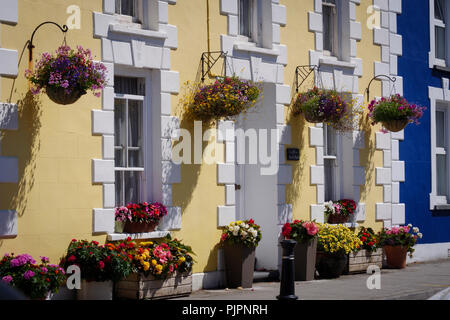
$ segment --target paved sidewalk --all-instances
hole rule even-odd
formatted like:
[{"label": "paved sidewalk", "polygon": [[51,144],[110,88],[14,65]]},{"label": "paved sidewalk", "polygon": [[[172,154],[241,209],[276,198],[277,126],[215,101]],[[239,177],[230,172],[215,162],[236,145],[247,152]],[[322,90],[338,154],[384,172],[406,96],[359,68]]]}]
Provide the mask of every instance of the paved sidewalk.
[{"label": "paved sidewalk", "polygon": [[[401,270],[381,269],[381,289],[368,289],[366,284],[370,274],[345,275],[337,279],[327,280],[317,280],[305,282],[296,282],[296,294],[300,300],[381,300],[386,299],[425,300],[450,287],[450,260],[438,261],[430,263],[420,263],[412,264]],[[279,294],[280,282],[255,282],[252,289],[232,289],[202,290],[192,293],[189,297],[181,298],[179,300],[273,300]]]}]

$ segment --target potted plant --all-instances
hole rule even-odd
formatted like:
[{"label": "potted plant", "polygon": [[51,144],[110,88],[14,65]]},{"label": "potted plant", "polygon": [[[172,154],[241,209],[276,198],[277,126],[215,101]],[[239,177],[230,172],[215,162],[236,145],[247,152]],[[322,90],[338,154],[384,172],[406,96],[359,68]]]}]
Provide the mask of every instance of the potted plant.
[{"label": "potted plant", "polygon": [[126,247],[110,245],[106,246],[101,245],[96,241],[79,240],[73,239],[69,245],[66,255],[61,260],[61,264],[66,268],[72,265],[76,265],[80,268],[82,281],[81,288],[77,293],[77,300],[111,300],[113,291],[113,282],[125,277],[132,272],[132,268],[131,264],[132,256],[126,253]]},{"label": "potted plant", "polygon": [[325,214],[328,223],[332,224],[345,223],[349,221],[349,219],[354,213],[356,209],[356,204],[354,200],[348,199],[343,199],[338,201],[329,201],[324,204],[325,210]]},{"label": "potted plant", "polygon": [[141,233],[154,231],[160,220],[163,217],[167,214],[167,210],[165,206],[157,202],[150,203],[144,202],[142,203],[129,203],[126,207],[122,206],[115,209],[115,218],[116,222],[123,223],[123,233]]},{"label": "potted plant", "polygon": [[255,250],[261,238],[261,233],[260,226],[256,224],[252,218],[248,220],[232,222],[222,231],[221,242],[223,246],[224,252],[225,267],[226,273],[227,286],[231,288],[241,287],[244,288],[251,288],[253,283],[253,279],[255,259]]},{"label": "potted plant", "polygon": [[362,243],[358,251],[350,253],[348,259],[348,266],[345,273],[349,273],[366,272],[369,265],[377,265],[380,269],[382,266],[382,250],[379,245],[376,235],[372,228],[361,227],[357,235]]},{"label": "potted plant", "polygon": [[76,50],[72,49],[68,46],[61,46],[56,51],[55,55],[46,52],[42,54],[41,59],[37,63],[34,71],[30,70],[26,70],[25,77],[35,86],[31,87],[32,94],[39,94],[43,88],[50,99],[56,103],[65,105],[74,103],[89,90],[93,90],[95,96],[99,97],[105,83],[106,68],[104,64],[93,61],[90,50],[82,47],[78,46]]},{"label": "potted plant", "polygon": [[348,254],[357,250],[362,244],[356,234],[348,228],[342,225],[321,224],[319,227],[318,246],[316,268],[321,278],[336,278],[340,276],[347,266]]},{"label": "potted plant", "polygon": [[207,121],[228,118],[245,112],[250,108],[254,106],[261,92],[257,85],[250,81],[242,80],[235,76],[231,77],[218,78],[214,83],[200,86],[195,91],[192,99],[188,99],[189,101],[186,105],[186,115],[195,120]]},{"label": "potted plant", "polygon": [[192,291],[192,267],[194,263],[192,248],[169,236],[158,241],[153,241],[136,243],[132,243],[128,240],[125,246],[131,248],[126,251],[133,257],[132,265],[133,269],[133,273],[119,281],[115,287],[115,293],[117,298],[140,299],[156,299],[189,295]]},{"label": "potted plant", "polygon": [[3,258],[0,261],[0,281],[9,285],[17,289],[32,300],[49,300],[51,295],[57,293],[60,287],[65,283],[66,279],[64,269],[59,266],[53,264],[49,264],[49,259],[46,257],[41,257],[41,263],[37,264],[33,257],[27,254],[23,254],[16,256],[12,253],[10,254],[5,254]]},{"label": "potted plant", "polygon": [[385,128],[393,132],[398,132],[405,128],[408,123],[413,122],[419,124],[418,120],[422,117],[423,113],[426,108],[413,104],[409,104],[407,100],[398,94],[397,94],[387,98],[382,97],[379,101],[373,100],[370,103],[368,107],[369,111],[369,117],[372,121],[372,125],[381,122]]},{"label": "potted plant", "polygon": [[309,222],[300,220],[295,220],[291,223],[286,223],[282,229],[282,235],[287,239],[295,240],[298,244],[294,247],[295,265],[295,281],[309,281],[314,279],[316,258],[317,240],[318,227],[314,221]]},{"label": "potted plant", "polygon": [[385,228],[379,232],[380,245],[382,245],[386,256],[386,262],[389,268],[406,268],[406,259],[408,252],[411,258],[414,251],[413,247],[416,243],[418,238],[422,238],[422,235],[417,227],[413,227],[410,223],[408,226],[401,226],[397,227],[395,226],[389,229]]}]

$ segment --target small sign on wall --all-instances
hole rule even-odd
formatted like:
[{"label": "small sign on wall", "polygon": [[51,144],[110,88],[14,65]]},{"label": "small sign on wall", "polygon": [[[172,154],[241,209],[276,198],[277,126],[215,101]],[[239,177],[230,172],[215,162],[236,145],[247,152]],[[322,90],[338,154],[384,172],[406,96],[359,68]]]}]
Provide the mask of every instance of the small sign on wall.
[{"label": "small sign on wall", "polygon": [[287,160],[292,161],[298,161],[300,157],[300,153],[298,148],[287,148],[286,152],[287,154]]}]

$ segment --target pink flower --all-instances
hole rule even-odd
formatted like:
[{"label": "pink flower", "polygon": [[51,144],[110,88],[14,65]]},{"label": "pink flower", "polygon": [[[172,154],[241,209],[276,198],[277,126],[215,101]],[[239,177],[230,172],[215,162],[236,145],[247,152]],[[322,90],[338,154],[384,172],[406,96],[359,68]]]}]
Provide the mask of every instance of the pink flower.
[{"label": "pink flower", "polygon": [[308,235],[313,236],[317,234],[318,230],[318,229],[317,225],[313,222],[305,222],[301,225],[306,229]]}]

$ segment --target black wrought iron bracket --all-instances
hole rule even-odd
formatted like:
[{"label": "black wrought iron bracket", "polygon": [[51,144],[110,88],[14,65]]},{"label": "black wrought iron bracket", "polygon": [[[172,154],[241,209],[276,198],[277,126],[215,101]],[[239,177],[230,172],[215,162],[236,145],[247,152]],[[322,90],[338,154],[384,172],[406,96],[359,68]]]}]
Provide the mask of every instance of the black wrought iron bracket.
[{"label": "black wrought iron bracket", "polygon": [[201,81],[204,82],[206,75],[208,75],[215,64],[222,58],[224,59],[224,74],[226,71],[226,59],[227,55],[225,52],[219,51],[215,51],[211,52],[203,52],[201,58],[202,70],[202,74]]},{"label": "black wrought iron bracket", "polygon": [[28,45],[29,55],[29,61],[31,62],[33,58],[33,50],[35,47],[33,43],[33,41],[35,34],[40,27],[46,24],[52,24],[56,26],[65,34],[69,29],[67,25],[63,25],[62,27],[58,24],[54,22],[50,21],[46,21],[37,26],[33,32],[30,40],[27,41]]},{"label": "black wrought iron bracket", "polygon": [[374,77],[370,80],[368,86],[365,91],[367,95],[367,102],[369,102],[370,98],[370,86],[372,82],[372,81],[377,80],[381,80],[383,79],[379,79],[383,77],[392,82],[395,83],[396,79],[395,77],[391,77],[386,75],[378,75]]},{"label": "black wrought iron bracket", "polygon": [[[310,74],[316,70],[319,71],[319,67],[316,65],[303,65],[301,66],[297,66],[295,72],[295,81],[296,91],[298,94],[299,88],[309,76]],[[301,81],[298,80],[301,79]]]}]

